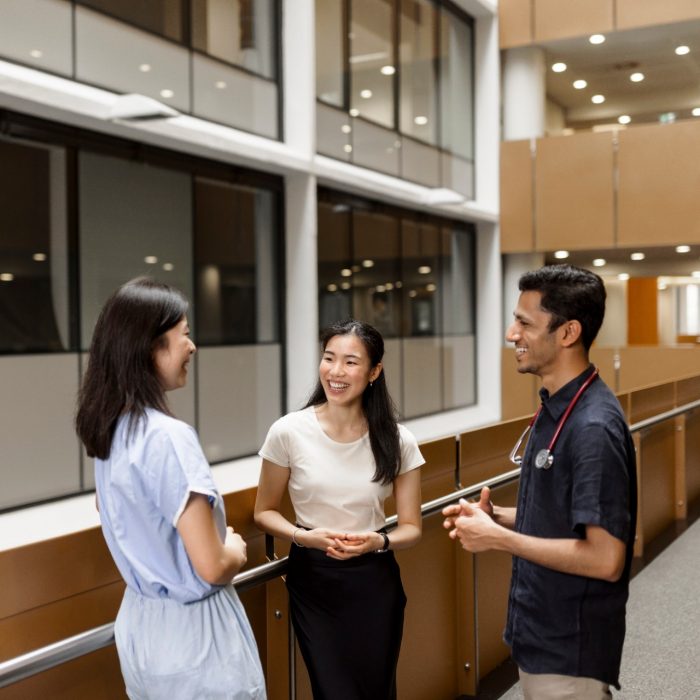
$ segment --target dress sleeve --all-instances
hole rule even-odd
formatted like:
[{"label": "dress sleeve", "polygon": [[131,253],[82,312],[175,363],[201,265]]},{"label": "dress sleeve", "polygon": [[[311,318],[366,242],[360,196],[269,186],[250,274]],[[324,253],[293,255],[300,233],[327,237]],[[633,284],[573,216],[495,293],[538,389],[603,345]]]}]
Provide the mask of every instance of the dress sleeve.
[{"label": "dress sleeve", "polygon": [[289,434],[284,419],[278,419],[270,428],[262,447],[259,451],[260,456],[276,465],[289,468],[291,465],[289,446]]},{"label": "dress sleeve", "polygon": [[400,440],[401,446],[401,467],[398,474],[405,473],[419,467],[426,462],[421,453],[415,436],[406,428],[402,425],[399,425]]},{"label": "dress sleeve", "polygon": [[158,428],[146,443],[144,455],[153,490],[153,500],[165,519],[175,527],[192,493],[198,493],[207,496],[209,502],[212,507],[218,496],[209,465],[200,445],[194,429],[183,423],[174,420],[167,428]]},{"label": "dress sleeve", "polygon": [[585,526],[590,525],[600,526],[617,538],[626,542],[633,526],[630,514],[629,493],[630,476],[626,434],[622,427],[614,422],[604,424],[589,424],[581,430],[576,442],[572,490],[572,529],[580,535],[585,534]]}]

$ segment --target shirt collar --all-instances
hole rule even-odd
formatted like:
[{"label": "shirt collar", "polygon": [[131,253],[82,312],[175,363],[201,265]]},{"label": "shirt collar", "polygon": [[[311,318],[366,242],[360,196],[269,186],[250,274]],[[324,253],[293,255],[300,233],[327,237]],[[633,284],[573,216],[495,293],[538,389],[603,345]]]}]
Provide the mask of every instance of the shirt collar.
[{"label": "shirt collar", "polygon": [[589,364],[587,368],[579,375],[567,383],[552,395],[545,388],[541,388],[539,392],[543,407],[549,413],[553,420],[558,420],[564,412],[576,393],[590,375],[594,368],[593,364]]}]

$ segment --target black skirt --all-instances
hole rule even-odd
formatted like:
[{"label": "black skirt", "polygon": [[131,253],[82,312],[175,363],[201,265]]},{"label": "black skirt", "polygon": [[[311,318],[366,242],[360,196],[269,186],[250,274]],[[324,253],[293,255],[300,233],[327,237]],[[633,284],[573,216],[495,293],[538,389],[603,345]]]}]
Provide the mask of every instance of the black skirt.
[{"label": "black skirt", "polygon": [[396,668],[400,649],[406,600],[401,581],[399,567],[392,552],[370,553],[344,561],[332,559],[319,550],[291,546],[287,577],[291,618],[301,652],[309,672],[314,700],[396,700]]}]

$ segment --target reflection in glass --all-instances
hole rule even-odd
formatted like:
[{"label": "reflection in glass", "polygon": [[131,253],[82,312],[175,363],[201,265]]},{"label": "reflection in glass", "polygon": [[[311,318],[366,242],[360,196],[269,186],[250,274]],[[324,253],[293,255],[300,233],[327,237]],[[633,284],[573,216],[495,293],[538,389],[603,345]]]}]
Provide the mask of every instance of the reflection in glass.
[{"label": "reflection in glass", "polygon": [[79,3],[105,13],[128,23],[179,42],[183,40],[183,0],[149,0],[145,2],[141,0],[78,0]]},{"label": "reflection in glass", "polygon": [[268,191],[197,177],[195,184],[195,259],[198,309],[197,338],[201,345],[251,344],[276,341],[278,337],[277,303],[276,244],[277,213],[274,194]]},{"label": "reflection in glass", "polygon": [[270,78],[275,77],[276,15],[276,0],[192,0],[192,47],[212,56],[244,68],[254,73]]},{"label": "reflection in glass", "polygon": [[340,107],[344,107],[344,47],[345,25],[343,13],[344,0],[316,0],[315,6],[316,70],[316,95],[319,100]]},{"label": "reflection in glass", "polygon": [[442,314],[445,335],[466,335],[475,333],[474,308],[475,283],[474,274],[474,239],[466,230],[457,226],[442,226],[441,231],[441,278]]},{"label": "reflection in glass", "polygon": [[437,88],[435,68],[437,58],[436,39],[437,11],[433,3],[428,0],[400,0],[400,128],[401,132],[432,144],[437,144]]},{"label": "reflection in glass", "polygon": [[472,29],[470,25],[459,19],[444,7],[440,17],[440,110],[442,147],[466,159],[473,159],[473,121],[472,46]]},{"label": "reflection in glass", "polygon": [[60,351],[71,348],[69,328],[69,308],[65,153],[63,149],[0,141],[0,233],[0,352]]},{"label": "reflection in glass", "polygon": [[[191,178],[186,173],[82,151],[79,158],[79,199],[81,322],[81,342],[84,349],[88,348],[97,316],[106,298],[120,285],[134,277],[145,274],[178,287],[192,300],[191,254],[192,249]],[[191,307],[188,317],[194,328],[195,309]]]},{"label": "reflection in glass", "polygon": [[354,272],[352,268],[350,221],[350,206],[338,203],[320,202],[318,206],[318,273],[319,295],[319,323],[322,328],[352,315],[352,293]]},{"label": "reflection in glass", "polygon": [[440,334],[441,324],[440,304],[441,290],[439,283],[440,277],[440,240],[438,226],[408,219],[402,219],[402,267],[403,291],[407,312],[404,319],[404,336],[432,336]]},{"label": "reflection in glass", "polygon": [[350,58],[351,89],[350,106],[360,115],[390,128],[394,128],[394,73],[396,72],[392,23],[393,17],[393,0],[352,0],[351,10],[350,47]]}]

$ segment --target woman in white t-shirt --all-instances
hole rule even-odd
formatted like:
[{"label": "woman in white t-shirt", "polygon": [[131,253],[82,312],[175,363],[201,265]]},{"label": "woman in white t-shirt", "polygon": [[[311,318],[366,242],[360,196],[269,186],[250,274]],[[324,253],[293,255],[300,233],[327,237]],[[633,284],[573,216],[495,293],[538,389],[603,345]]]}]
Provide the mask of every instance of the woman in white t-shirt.
[{"label": "woman in white t-shirt", "polygon": [[[263,531],[291,542],[287,580],[291,618],[309,674],[315,700],[389,700],[396,697],[396,669],[402,636],[405,599],[397,563],[391,550],[410,547],[421,538],[420,467],[424,462],[413,434],[396,422],[396,413],[387,389],[382,363],[384,344],[380,333],[368,324],[352,320],[331,326],[323,332],[318,384],[305,409],[284,416],[273,424],[260,451],[263,462],[255,509],[255,521]],[[394,494],[399,525],[389,533],[385,532],[384,500]],[[283,495],[288,488],[297,524],[290,523],[280,512]]]}]

